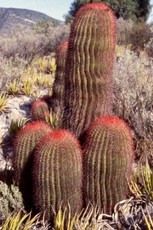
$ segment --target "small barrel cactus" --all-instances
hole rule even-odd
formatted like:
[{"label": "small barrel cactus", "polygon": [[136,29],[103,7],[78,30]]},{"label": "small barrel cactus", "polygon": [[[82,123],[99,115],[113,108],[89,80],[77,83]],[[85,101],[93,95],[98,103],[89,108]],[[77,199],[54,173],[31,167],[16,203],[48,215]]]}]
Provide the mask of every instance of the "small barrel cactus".
[{"label": "small barrel cactus", "polygon": [[72,134],[67,131],[63,130],[54,130],[54,131],[46,135],[42,138],[38,144],[34,157],[32,174],[33,176],[33,186],[34,202],[37,212],[45,212],[46,219],[53,220],[55,211],[57,213],[60,208],[63,209],[70,205],[71,212],[72,216],[76,212],[81,210],[82,204],[82,158],[81,153],[80,146],[76,138]]},{"label": "small barrel cactus", "polygon": [[132,176],[132,169],[134,156],[133,149],[133,145],[131,133],[130,129],[126,123],[122,120],[117,117],[113,116],[105,116],[96,119],[89,127],[86,134],[86,138],[84,146],[84,158],[83,162],[84,172],[84,182],[83,186],[84,190],[85,203],[91,202],[93,205],[97,205],[98,208],[106,213],[111,214],[112,211],[115,204],[123,199],[125,199],[129,192],[127,179],[130,179]]},{"label": "small barrel cactus", "polygon": [[46,121],[46,120],[49,116],[49,109],[48,105],[43,98],[42,99],[38,99],[35,101],[33,103],[31,107],[31,116],[33,120],[41,120]]},{"label": "small barrel cactus", "polygon": [[89,3],[79,9],[71,26],[71,31],[69,41],[65,71],[65,85],[64,106],[65,106],[62,124],[62,128],[72,130],[78,138],[89,126],[92,120],[101,115],[112,114],[113,81],[113,73],[115,58],[116,32],[116,19],[111,9],[105,3]]},{"label": "small barrel cactus", "polygon": [[13,160],[14,176],[15,184],[19,186],[21,192],[22,192],[24,200],[25,200],[25,205],[28,210],[28,205],[31,201],[30,200],[31,190],[30,192],[31,180],[31,171],[32,155],[38,142],[46,133],[51,131],[51,129],[49,125],[42,121],[36,121],[34,122],[28,123],[23,127],[20,130],[17,134],[14,141],[13,148]]}]

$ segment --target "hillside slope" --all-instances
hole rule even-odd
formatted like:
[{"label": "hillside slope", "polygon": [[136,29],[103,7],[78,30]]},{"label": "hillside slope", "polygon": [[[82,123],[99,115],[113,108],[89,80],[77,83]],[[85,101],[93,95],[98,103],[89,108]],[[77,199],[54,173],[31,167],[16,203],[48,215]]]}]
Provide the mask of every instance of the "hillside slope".
[{"label": "hillside slope", "polygon": [[33,26],[38,22],[43,21],[51,21],[55,27],[61,23],[60,21],[46,15],[42,13],[36,11],[24,9],[10,8],[0,8],[0,35],[4,35],[8,36],[13,34],[18,30],[23,30],[21,29],[27,30],[29,29]]}]

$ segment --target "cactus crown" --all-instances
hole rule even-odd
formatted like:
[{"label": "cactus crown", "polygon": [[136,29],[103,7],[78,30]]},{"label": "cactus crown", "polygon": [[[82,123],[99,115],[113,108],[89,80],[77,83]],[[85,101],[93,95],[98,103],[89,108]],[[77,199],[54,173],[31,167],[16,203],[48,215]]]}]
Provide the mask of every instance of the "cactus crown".
[{"label": "cactus crown", "polygon": [[116,28],[116,22],[115,24],[116,17],[113,10],[106,4],[104,3],[90,3],[86,4],[80,8],[78,12],[76,13],[76,17],[74,18],[74,22],[78,20],[75,18],[77,18],[83,15],[87,12],[93,10],[91,11],[96,10],[98,13],[98,11],[102,12],[100,11],[106,12],[112,15],[114,19],[114,25]]},{"label": "cactus crown", "polygon": [[48,129],[50,129],[49,125],[42,121],[33,121],[35,122],[30,122],[26,124],[26,125],[21,128],[21,130],[18,134],[19,136],[20,132],[22,132],[24,131],[25,134],[26,130],[31,132],[34,132],[38,129],[42,129],[40,128],[44,129],[46,127]]},{"label": "cactus crown", "polygon": [[37,108],[44,103],[44,101],[40,99],[37,99],[32,105],[32,109],[36,109]]},{"label": "cactus crown", "polygon": [[99,117],[93,121],[90,127],[92,130],[92,126],[93,127],[100,125],[107,126],[107,128],[109,128],[113,130],[114,128],[117,129],[119,128],[121,131],[121,129],[125,131],[125,132],[130,135],[128,135],[132,140],[131,130],[127,124],[124,120],[119,118],[119,117],[109,115],[107,116],[103,116]]},{"label": "cactus crown", "polygon": [[104,3],[98,3],[94,2],[96,3],[90,3],[86,4],[82,7],[80,9],[78,12],[78,13],[82,11],[87,11],[92,9],[99,10],[99,9],[102,10],[107,11],[111,11],[113,13],[112,9],[106,4]]},{"label": "cactus crown", "polygon": [[[129,152],[130,156],[132,154],[133,156],[134,147],[132,135],[131,129],[126,122],[118,117],[110,115],[105,115],[107,116],[102,116],[95,119],[90,125],[88,130],[86,134],[86,141],[84,142],[87,142],[89,137],[90,137],[93,135],[94,135],[95,130],[100,130],[105,132],[106,130],[113,134],[113,133],[117,135],[118,135],[118,141],[120,140],[121,142],[125,138],[128,143],[130,143],[129,148],[131,149]],[[133,162],[133,157],[131,159]]]},{"label": "cactus crown", "polygon": [[78,142],[74,134],[73,134],[66,130],[60,129],[58,130],[54,130],[54,132],[49,132],[49,133],[45,135],[45,137],[41,139],[39,144],[38,145],[38,149],[43,143],[44,145],[44,141],[47,145],[47,143],[52,145],[53,144],[57,144],[59,145],[65,141],[66,145],[68,144],[68,141],[66,141],[70,139],[74,141],[72,142],[75,143],[76,147],[77,145],[80,150],[79,142],[78,144]]},{"label": "cactus crown", "polygon": [[57,141],[55,140],[59,141],[61,139],[65,138],[65,131],[63,130],[57,130],[59,131],[55,131],[51,134],[50,134],[48,138],[54,141]]}]

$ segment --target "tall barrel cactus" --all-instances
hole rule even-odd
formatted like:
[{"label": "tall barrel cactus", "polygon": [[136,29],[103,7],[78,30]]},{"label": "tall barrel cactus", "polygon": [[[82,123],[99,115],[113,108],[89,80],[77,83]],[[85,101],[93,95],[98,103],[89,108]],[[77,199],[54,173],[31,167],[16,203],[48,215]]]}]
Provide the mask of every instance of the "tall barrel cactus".
[{"label": "tall barrel cactus", "polygon": [[37,150],[34,155],[33,170],[33,179],[34,189],[33,187],[34,195],[34,201],[37,212],[45,212],[47,220],[51,220],[54,216],[54,212],[57,212],[60,208],[64,209],[69,203],[71,210],[73,216],[75,212],[80,211],[82,204],[82,159],[80,147],[77,140],[72,134],[67,131],[63,130],[56,130],[43,137],[37,147]]},{"label": "tall barrel cactus", "polygon": [[128,194],[128,186],[127,179],[130,179],[132,175],[132,167],[134,154],[133,153],[133,146],[131,134],[130,129],[126,123],[122,120],[114,116],[105,116],[96,119],[89,127],[86,134],[86,141],[84,147],[84,158],[83,162],[84,172],[84,183],[83,187],[84,189],[85,203],[91,202],[93,205],[97,205],[99,209],[104,211],[104,213],[111,213],[113,208],[115,204],[123,199],[125,199]]},{"label": "tall barrel cactus", "polygon": [[61,127],[61,123],[63,111],[64,105],[63,106],[64,97],[64,93],[65,79],[64,75],[65,71],[65,66],[67,53],[68,45],[68,41],[63,41],[59,46],[56,51],[56,55],[57,59],[56,64],[57,62],[57,67],[54,84],[53,87],[53,94],[51,98],[51,102],[50,104],[53,114],[56,117],[58,117],[58,127]]},{"label": "tall barrel cactus", "polygon": [[111,9],[103,3],[89,3],[81,8],[76,15],[71,27],[65,72],[65,89],[64,104],[65,108],[64,113],[62,127],[73,131],[78,137],[86,130],[93,119],[98,116],[101,115],[111,114],[112,108],[112,99],[113,77],[113,72],[115,57],[116,31],[116,19]]},{"label": "tall barrel cactus", "polygon": [[31,197],[31,168],[32,155],[35,149],[36,145],[40,139],[42,137],[48,132],[52,131],[51,130],[50,126],[45,123],[46,122],[38,121],[34,121],[36,122],[27,123],[18,133],[14,141],[13,148],[13,158],[14,178],[15,182],[19,187],[23,195],[25,202],[26,207],[29,208],[29,205],[31,201],[30,199]]}]

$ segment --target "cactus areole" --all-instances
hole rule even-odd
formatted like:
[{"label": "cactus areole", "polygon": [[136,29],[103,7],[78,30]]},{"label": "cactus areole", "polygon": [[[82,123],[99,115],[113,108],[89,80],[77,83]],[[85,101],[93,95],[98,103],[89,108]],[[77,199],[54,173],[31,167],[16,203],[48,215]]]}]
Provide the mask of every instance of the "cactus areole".
[{"label": "cactus areole", "polygon": [[71,31],[69,39],[67,58],[65,70],[65,90],[64,105],[65,107],[63,119],[63,128],[73,131],[76,135],[78,137],[88,128],[91,121],[97,117],[97,116],[111,114],[112,110],[113,73],[115,57],[116,31],[116,19],[114,14],[110,8],[106,4],[100,3],[89,3],[82,7],[78,12],[71,26]]}]

